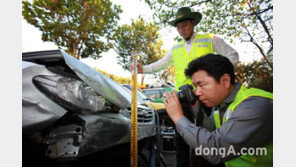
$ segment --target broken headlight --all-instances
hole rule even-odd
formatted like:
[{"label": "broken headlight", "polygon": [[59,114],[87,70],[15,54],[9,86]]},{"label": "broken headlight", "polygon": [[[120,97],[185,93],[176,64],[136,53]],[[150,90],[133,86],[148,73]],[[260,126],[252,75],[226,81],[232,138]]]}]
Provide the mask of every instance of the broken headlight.
[{"label": "broken headlight", "polygon": [[77,79],[72,78],[59,75],[53,76],[49,76],[44,75],[40,76],[33,77],[33,83],[49,97],[55,101],[60,105],[68,109],[76,111],[87,112],[95,112],[102,111],[106,110],[106,105],[105,107],[106,100],[85,83]]}]

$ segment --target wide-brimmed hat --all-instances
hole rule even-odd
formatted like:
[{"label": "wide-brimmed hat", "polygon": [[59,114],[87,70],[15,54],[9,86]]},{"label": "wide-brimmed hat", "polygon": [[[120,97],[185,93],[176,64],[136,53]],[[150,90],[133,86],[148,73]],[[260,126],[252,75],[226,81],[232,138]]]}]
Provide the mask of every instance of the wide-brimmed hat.
[{"label": "wide-brimmed hat", "polygon": [[177,12],[174,20],[168,22],[169,25],[174,26],[175,26],[177,22],[188,19],[192,19],[195,20],[195,25],[197,25],[200,21],[202,17],[201,13],[197,12],[192,12],[190,8],[188,7],[183,7],[179,9],[178,10]]}]

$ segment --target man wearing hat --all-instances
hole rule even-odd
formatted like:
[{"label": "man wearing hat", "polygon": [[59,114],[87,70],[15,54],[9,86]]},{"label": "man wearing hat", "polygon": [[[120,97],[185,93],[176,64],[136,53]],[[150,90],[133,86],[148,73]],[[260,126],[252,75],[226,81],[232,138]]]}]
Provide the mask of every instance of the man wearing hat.
[{"label": "man wearing hat", "polygon": [[[195,59],[204,55],[215,52],[228,58],[235,67],[239,60],[239,56],[236,50],[229,45],[222,39],[210,33],[204,34],[198,34],[194,32],[194,28],[200,21],[202,17],[201,13],[197,12],[192,12],[189,7],[181,7],[177,12],[174,20],[168,22],[169,25],[176,27],[179,34],[183,39],[182,41],[172,47],[164,57],[156,62],[145,66],[138,64],[138,73],[154,73],[165,69],[169,66],[173,64],[175,65],[175,90],[178,91],[180,87],[186,84],[192,84],[191,79],[185,76],[184,71],[187,67],[190,62]],[[209,130],[215,129],[214,121],[206,116],[206,112],[207,108],[203,107],[194,107],[194,113],[197,113],[196,109],[203,112],[198,112],[199,117],[203,117],[202,121],[198,120],[196,121],[200,124]]]},{"label": "man wearing hat", "polygon": [[189,7],[181,7],[177,12],[175,19],[169,22],[169,25],[176,27],[177,31],[183,39],[182,41],[172,47],[166,55],[161,59],[154,63],[144,66],[140,64],[138,66],[138,73],[154,73],[165,69],[174,63],[175,65],[175,88],[177,91],[179,87],[186,84],[192,84],[189,78],[185,78],[184,71],[190,61],[206,54],[215,52],[222,55],[226,57],[231,61],[234,66],[238,63],[239,57],[237,51],[231,47],[222,39],[210,33],[206,34],[196,34],[194,31],[194,26],[198,24],[202,17],[201,13],[197,12],[192,12]]}]

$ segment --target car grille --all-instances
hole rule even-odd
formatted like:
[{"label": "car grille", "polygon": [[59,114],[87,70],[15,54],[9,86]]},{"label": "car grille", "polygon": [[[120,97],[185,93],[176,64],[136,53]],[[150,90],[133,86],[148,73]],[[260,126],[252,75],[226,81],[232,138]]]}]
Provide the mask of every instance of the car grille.
[{"label": "car grille", "polygon": [[151,110],[138,110],[138,123],[144,123],[151,122],[153,118],[153,111]]}]

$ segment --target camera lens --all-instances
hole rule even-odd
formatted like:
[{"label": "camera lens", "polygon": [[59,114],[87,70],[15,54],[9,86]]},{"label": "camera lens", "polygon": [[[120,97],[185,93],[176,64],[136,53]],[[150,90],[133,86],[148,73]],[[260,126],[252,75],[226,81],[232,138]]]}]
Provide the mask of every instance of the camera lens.
[{"label": "camera lens", "polygon": [[186,102],[186,96],[185,92],[181,90],[182,91],[177,92],[177,96],[178,96],[180,102],[183,103],[181,102]]},{"label": "camera lens", "polygon": [[178,89],[181,91],[177,92],[177,95],[179,99],[180,103],[193,104],[195,103],[197,99],[195,95],[193,93],[193,89],[192,85],[187,84],[182,86]]}]

